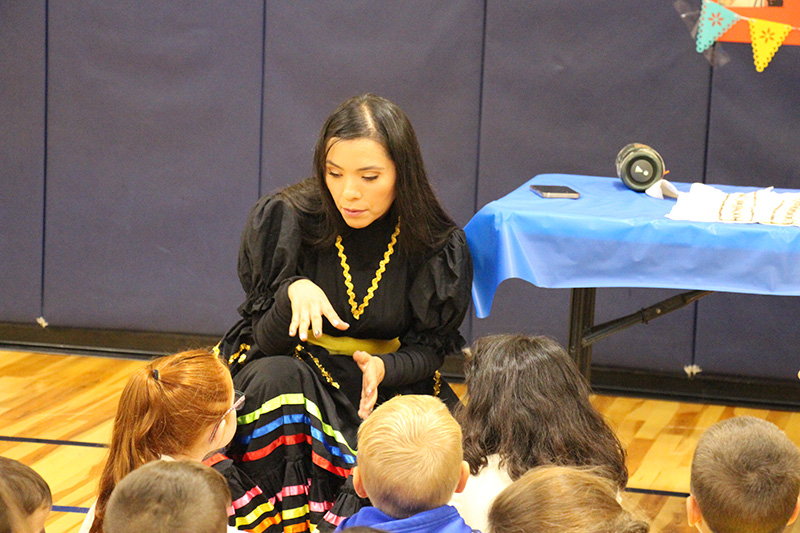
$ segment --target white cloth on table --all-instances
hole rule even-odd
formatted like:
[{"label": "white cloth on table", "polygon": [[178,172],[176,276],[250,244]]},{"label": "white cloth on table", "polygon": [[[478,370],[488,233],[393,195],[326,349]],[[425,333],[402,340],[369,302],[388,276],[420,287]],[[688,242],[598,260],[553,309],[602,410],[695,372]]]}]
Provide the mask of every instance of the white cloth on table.
[{"label": "white cloth on table", "polygon": [[800,226],[800,193],[778,193],[771,187],[748,192],[739,192],[727,193],[715,187],[700,183],[693,183],[688,192],[679,192],[672,184],[662,179],[646,191],[648,195],[657,198],[668,196],[677,197],[677,203],[665,217],[676,220],[703,222],[750,223],[785,226]]}]

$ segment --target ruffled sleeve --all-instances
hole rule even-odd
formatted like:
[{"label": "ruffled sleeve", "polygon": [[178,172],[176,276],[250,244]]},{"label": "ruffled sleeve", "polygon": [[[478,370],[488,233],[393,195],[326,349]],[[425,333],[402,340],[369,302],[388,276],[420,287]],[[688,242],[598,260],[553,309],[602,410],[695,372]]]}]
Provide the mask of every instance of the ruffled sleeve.
[{"label": "ruffled sleeve", "polygon": [[383,384],[391,387],[409,384],[428,377],[443,364],[445,355],[456,353],[466,344],[458,330],[469,308],[472,280],[472,262],[463,229],[456,229],[451,234],[444,247],[425,261],[419,270],[411,286],[408,296],[413,318],[411,326],[405,334],[400,336],[401,348],[396,352],[379,356],[385,361],[386,373]]},{"label": "ruffled sleeve", "polygon": [[242,317],[251,321],[254,339],[260,350],[267,354],[283,353],[293,343],[287,333],[291,315],[291,303],[288,297],[288,287],[292,282],[302,278],[298,273],[299,255],[302,245],[301,215],[280,196],[267,196],[259,200],[248,216],[242,235],[239,255],[238,270],[239,277],[247,298],[238,310]]},{"label": "ruffled sleeve", "polygon": [[265,196],[259,200],[249,213],[242,235],[238,263],[238,273],[241,284],[246,294],[246,300],[239,308],[239,312],[244,318],[266,310],[272,305],[272,300],[282,282],[296,275],[298,267],[298,256],[302,239],[299,217],[295,210],[281,197],[273,196]]}]

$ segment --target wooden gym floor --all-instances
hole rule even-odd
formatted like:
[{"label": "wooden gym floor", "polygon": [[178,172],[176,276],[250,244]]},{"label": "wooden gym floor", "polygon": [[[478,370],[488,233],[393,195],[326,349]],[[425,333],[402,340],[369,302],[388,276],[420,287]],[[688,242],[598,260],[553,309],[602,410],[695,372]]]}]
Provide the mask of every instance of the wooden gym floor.
[{"label": "wooden gym floor", "polygon": [[[0,350],[0,455],[16,459],[31,466],[47,480],[53,492],[54,507],[47,524],[48,533],[77,532],[86,511],[93,501],[98,476],[103,464],[119,395],[130,373],[142,365],[143,361],[87,356],[46,354]],[[690,532],[685,515],[685,496],[688,491],[691,457],[699,436],[705,428],[724,418],[746,414],[767,419],[782,428],[800,446],[800,413],[596,395],[593,403],[608,419],[628,449],[629,490],[625,495],[626,502],[650,518],[653,532]],[[800,532],[800,525],[786,531]],[[455,387],[460,395],[463,387]]]}]

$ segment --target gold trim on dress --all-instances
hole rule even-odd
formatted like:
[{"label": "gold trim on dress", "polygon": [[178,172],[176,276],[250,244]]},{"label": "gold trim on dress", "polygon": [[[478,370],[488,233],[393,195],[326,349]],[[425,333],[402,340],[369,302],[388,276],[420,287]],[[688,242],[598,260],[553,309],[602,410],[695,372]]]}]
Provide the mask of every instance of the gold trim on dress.
[{"label": "gold trim on dress", "polygon": [[332,386],[338,390],[341,386],[333,379],[331,374],[324,368],[318,359],[300,344],[295,347],[294,357],[302,361],[303,361],[302,353],[303,354],[307,355],[320,371],[324,379]]},{"label": "gold trim on dress", "polygon": [[[241,364],[246,360],[247,356],[246,352],[250,350],[251,346],[247,344],[242,343],[240,346],[238,351],[230,355],[228,359],[228,365],[232,365],[236,361]],[[212,354],[218,357],[222,356],[220,348],[220,343],[218,343],[211,351]]]},{"label": "gold trim on dress", "polygon": [[241,365],[246,360],[247,354],[246,352],[250,350],[251,346],[243,343],[240,347],[238,351],[230,356],[229,361],[229,365],[233,364],[234,360]]},{"label": "gold trim on dress", "polygon": [[400,230],[400,219],[398,216],[398,221],[383,258],[380,262],[374,278],[365,296],[361,305],[357,305],[355,299],[354,288],[347,259],[345,254],[341,235],[337,235],[335,243],[341,263],[345,280],[345,284],[353,317],[358,320],[363,313],[378,287],[378,284],[394,250]]}]

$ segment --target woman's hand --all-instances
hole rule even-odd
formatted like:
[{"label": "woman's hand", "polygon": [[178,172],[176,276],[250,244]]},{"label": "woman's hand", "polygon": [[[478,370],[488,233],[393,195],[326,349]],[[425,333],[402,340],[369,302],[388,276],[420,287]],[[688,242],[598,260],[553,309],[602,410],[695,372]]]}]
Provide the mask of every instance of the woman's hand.
[{"label": "woman's hand", "polygon": [[377,399],[377,390],[385,375],[385,366],[383,360],[368,353],[363,351],[357,351],[353,353],[353,358],[363,373],[362,384],[362,391],[358,414],[362,419],[366,419],[373,410]]},{"label": "woman's hand", "polygon": [[288,296],[291,302],[292,312],[292,317],[289,328],[289,337],[297,334],[302,342],[307,340],[309,327],[316,338],[322,335],[322,316],[326,317],[335,328],[342,330],[349,328],[349,324],[340,319],[323,290],[309,279],[300,279],[290,284],[288,291]]}]

